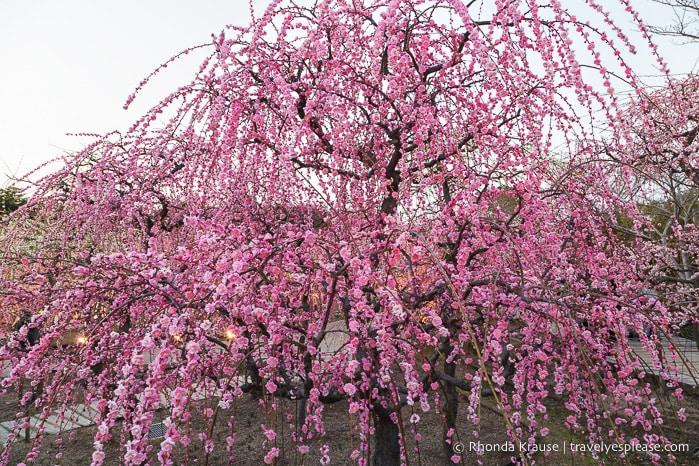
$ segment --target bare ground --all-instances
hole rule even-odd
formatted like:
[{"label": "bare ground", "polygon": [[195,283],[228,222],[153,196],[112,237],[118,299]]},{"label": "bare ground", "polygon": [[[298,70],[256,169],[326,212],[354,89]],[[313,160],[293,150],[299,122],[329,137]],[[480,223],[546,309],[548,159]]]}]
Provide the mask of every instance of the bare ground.
[{"label": "bare ground", "polygon": [[[316,436],[308,442],[309,454],[300,456],[290,438],[295,418],[296,402],[277,399],[278,409],[274,412],[268,402],[264,403],[248,394],[227,409],[218,411],[212,432],[216,447],[207,457],[202,444],[195,436],[187,448],[180,444],[175,448],[174,464],[245,465],[263,464],[264,457],[269,449],[276,446],[281,451],[275,465],[287,465],[318,464],[321,457],[320,450],[323,445],[328,445],[331,464],[354,464],[350,457],[353,451],[359,449],[360,438],[357,426],[358,416],[349,414],[346,401],[324,407],[325,434]],[[511,459],[511,452],[489,452],[480,456],[469,448],[471,442],[478,440],[484,445],[502,445],[507,443],[504,418],[496,411],[493,397],[483,398],[479,425],[475,426],[467,419],[467,394],[463,392],[457,422],[459,439],[464,445],[462,464],[506,465]],[[659,396],[668,414],[661,431],[675,444],[688,443],[691,451],[677,454],[674,463],[665,457],[661,464],[699,464],[699,460],[692,458],[693,449],[699,446],[699,395],[688,393],[680,403],[659,392]],[[90,426],[44,437],[35,465],[90,465],[96,426]],[[423,437],[417,443],[408,420],[413,412],[411,407],[406,407],[402,414],[407,430],[408,446],[410,453],[406,464],[430,466],[447,463],[441,444],[443,421],[433,410],[424,414],[416,405],[415,412],[421,417],[416,426]],[[631,455],[627,463],[616,453],[605,454],[598,460],[571,451],[551,452],[547,457],[540,453],[534,457],[536,464],[559,465],[630,464],[634,465],[651,464],[650,459],[642,454]],[[539,440],[541,444],[558,445],[560,451],[565,443],[585,443],[584,435],[571,432],[562,424],[567,414],[560,400],[553,397],[548,400],[548,419],[545,424],[550,428],[549,436]],[[106,465],[119,465],[122,454],[118,439],[122,434],[119,423],[113,434],[115,438],[105,445]],[[0,422],[14,419],[19,409],[16,395],[8,394],[0,397]],[[19,439],[13,442],[8,464],[13,465],[23,462],[31,444]],[[188,427],[195,433],[212,424],[195,414]],[[265,437],[261,427],[263,423],[269,426],[275,422],[278,436],[273,443]],[[216,409],[217,399],[197,402],[196,413],[203,413],[206,406]],[[162,439],[151,440],[153,464],[158,464],[156,457]],[[680,422],[673,413],[682,405],[686,410],[687,422]],[[235,441],[230,452],[226,450],[225,438],[235,431]],[[167,410],[161,410],[155,417],[156,422],[168,415]],[[477,440],[473,435],[473,430],[480,432]],[[233,425],[229,425],[230,415],[234,415]]]}]

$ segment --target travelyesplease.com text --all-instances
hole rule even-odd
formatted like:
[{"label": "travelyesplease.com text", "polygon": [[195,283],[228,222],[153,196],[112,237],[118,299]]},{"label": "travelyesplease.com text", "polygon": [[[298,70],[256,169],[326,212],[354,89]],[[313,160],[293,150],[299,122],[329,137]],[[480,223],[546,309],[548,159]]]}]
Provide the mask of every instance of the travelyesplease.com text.
[{"label": "travelyesplease.com text", "polygon": [[614,443],[578,443],[565,441],[561,443],[545,443],[531,444],[524,442],[485,443],[477,441],[469,442],[455,442],[452,447],[457,454],[465,451],[486,453],[515,452],[527,452],[531,453],[544,452],[600,453],[604,454],[619,453],[625,454],[643,452],[651,452],[655,453],[666,452],[686,452],[690,450],[688,444]]}]

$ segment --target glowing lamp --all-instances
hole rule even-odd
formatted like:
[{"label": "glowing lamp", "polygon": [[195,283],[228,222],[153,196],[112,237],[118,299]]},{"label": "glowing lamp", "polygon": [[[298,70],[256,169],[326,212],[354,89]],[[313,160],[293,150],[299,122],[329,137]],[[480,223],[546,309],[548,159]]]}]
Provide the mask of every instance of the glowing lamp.
[{"label": "glowing lamp", "polygon": [[227,328],[224,333],[225,338],[230,341],[232,341],[236,339],[237,335],[235,331],[230,328]]}]

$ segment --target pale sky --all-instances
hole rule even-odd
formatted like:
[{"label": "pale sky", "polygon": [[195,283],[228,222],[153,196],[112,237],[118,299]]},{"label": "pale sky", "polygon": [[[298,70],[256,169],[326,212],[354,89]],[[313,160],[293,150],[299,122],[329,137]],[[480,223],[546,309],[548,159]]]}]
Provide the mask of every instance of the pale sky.
[{"label": "pale sky", "polygon": [[[153,80],[128,111],[123,110],[122,105],[141,80],[160,64],[187,47],[209,42],[212,33],[218,34],[227,24],[243,24],[249,21],[248,0],[0,0],[0,187],[9,185],[8,176],[20,176],[67,151],[77,151],[86,145],[87,139],[66,135],[66,133],[103,133],[113,130],[124,130],[148,109],[180,85],[190,81],[206,52],[191,54]],[[666,57],[674,73],[697,71],[699,44],[679,46],[668,40],[659,40],[661,53]],[[670,21],[672,14],[647,0],[636,0],[633,5],[655,22]],[[640,74],[656,74],[650,58],[639,55],[634,63]],[[271,0],[252,0],[259,15]]]},{"label": "pale sky", "polygon": [[[123,104],[141,80],[171,56],[190,46],[210,42],[212,33],[218,34],[227,24],[246,24],[249,19],[248,0],[0,0],[0,186],[7,186],[7,175],[22,175],[39,165],[63,154],[66,150],[75,151],[85,146],[88,139],[69,136],[65,133],[103,133],[117,129],[124,130],[148,109],[180,85],[190,81],[207,52],[192,53],[153,80],[128,111],[123,110]],[[254,0],[256,13],[261,14],[270,0]]]}]

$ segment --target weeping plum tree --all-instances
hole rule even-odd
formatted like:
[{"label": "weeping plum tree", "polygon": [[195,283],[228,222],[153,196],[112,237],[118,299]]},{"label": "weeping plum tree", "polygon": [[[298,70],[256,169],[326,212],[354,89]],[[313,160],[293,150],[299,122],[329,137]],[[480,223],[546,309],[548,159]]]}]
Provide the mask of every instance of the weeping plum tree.
[{"label": "weeping plum tree", "polygon": [[[236,399],[256,395],[273,414],[283,398],[295,400],[299,411],[289,419],[295,452],[283,451],[274,415],[262,424],[267,464],[316,454],[324,464],[335,453],[322,444],[319,454],[308,449],[323,435],[323,406],[346,400],[357,448],[341,461],[392,466],[409,460],[423,433],[418,412],[434,410],[443,417],[444,462],[462,461],[450,446],[458,440],[477,440],[481,395],[490,392],[503,416],[502,428],[511,439],[530,443],[548,434],[545,398],[555,392],[570,410],[565,425],[593,439],[630,440],[618,426],[627,423],[659,442],[652,428],[661,419],[624,336],[627,326],[666,325],[664,309],[647,314],[642,289],[645,278],[632,259],[635,246],[614,236],[608,213],[627,206],[603,180],[594,128],[613,124],[620,113],[612,89],[612,72],[636,82],[623,58],[634,49],[603,7],[591,0],[581,4],[579,18],[556,2],[513,0],[496,2],[323,0],[311,3],[275,2],[246,28],[232,28],[216,37],[194,80],[163,100],[126,132],[106,135],[69,160],[64,169],[40,181],[30,202],[3,232],[2,312],[30,311],[33,322],[9,336],[0,353],[12,366],[3,389],[15,390],[23,379],[41,382],[42,389],[21,393],[44,418],[79,399],[97,408],[94,465],[104,462],[106,441],[120,441],[122,463],[168,462],[200,442],[206,463],[214,449],[227,448],[235,462],[235,434],[216,444],[215,419],[228,418],[234,430]],[[156,452],[146,436],[157,409],[164,410],[167,433]],[[458,389],[468,392],[467,426],[457,424]],[[28,326],[41,330],[37,345],[23,345]],[[41,432],[33,440],[29,460],[39,455]],[[621,2],[630,18],[646,30],[627,1]],[[203,415],[208,428],[196,430],[192,415]],[[8,442],[1,457],[6,462],[14,442]],[[66,344],[79,333],[78,345]]]}]

